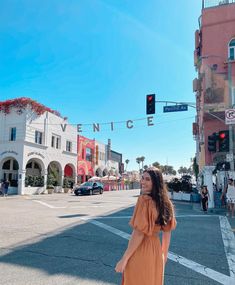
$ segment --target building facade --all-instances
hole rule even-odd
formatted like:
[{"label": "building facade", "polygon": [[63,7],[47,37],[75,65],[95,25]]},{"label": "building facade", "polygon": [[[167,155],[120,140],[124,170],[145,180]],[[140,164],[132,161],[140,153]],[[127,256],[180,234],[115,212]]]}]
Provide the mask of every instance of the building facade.
[{"label": "building facade", "polygon": [[[193,134],[196,141],[196,156],[199,167],[201,182],[207,185],[212,198],[213,196],[212,173],[223,171],[223,175],[218,174],[219,183],[223,182],[224,169],[228,170],[229,165],[227,159],[228,150],[222,150],[219,146],[221,138],[220,133],[226,131],[229,127],[225,123],[225,110],[234,107],[235,93],[235,5],[234,1],[216,1],[204,0],[202,3],[202,13],[199,19],[199,28],[195,33],[195,42],[194,63],[199,75],[193,82],[193,90],[196,94],[196,107],[197,113],[195,121],[193,125]],[[214,149],[210,147],[211,142],[213,145],[213,139],[215,144]],[[211,199],[209,207],[213,207],[213,199]],[[230,136],[234,136],[231,131]]]},{"label": "building facade", "polygon": [[76,182],[77,150],[77,133],[76,129],[67,123],[66,119],[61,117],[58,113],[28,98],[20,98],[6,101],[0,103],[0,180],[9,180],[10,184],[9,194],[28,194],[41,193],[46,190],[48,185],[63,188],[64,180],[66,178]]},{"label": "building facade", "polygon": [[122,154],[115,152],[111,150],[111,141],[109,138],[107,144],[101,143],[97,141],[95,143],[95,150],[96,148],[95,155],[95,175],[99,177],[108,176],[106,175],[111,175],[119,177],[123,171],[121,171],[123,166],[122,159]]},{"label": "building facade", "polygon": [[80,135],[78,137],[78,156],[77,167],[78,183],[82,183],[86,181],[93,176],[94,176],[95,156],[95,140],[92,140]]}]

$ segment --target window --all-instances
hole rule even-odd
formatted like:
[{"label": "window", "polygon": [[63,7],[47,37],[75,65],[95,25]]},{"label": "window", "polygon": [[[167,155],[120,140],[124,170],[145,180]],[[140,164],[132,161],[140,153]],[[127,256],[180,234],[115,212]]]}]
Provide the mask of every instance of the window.
[{"label": "window", "polygon": [[92,162],[92,152],[90,148],[86,148],[86,161],[88,161]]},{"label": "window", "polygon": [[66,151],[71,152],[72,150],[72,142],[70,141],[66,141]]},{"label": "window", "polygon": [[55,136],[52,136],[51,145],[51,147],[55,147]]},{"label": "window", "polygon": [[35,131],[35,143],[40,144],[42,144],[42,132],[38,131]]},{"label": "window", "polygon": [[56,148],[59,149],[60,147],[60,138],[58,137],[56,137]]},{"label": "window", "polygon": [[231,60],[235,60],[235,39],[232,39],[229,44],[229,59]]},{"label": "window", "polygon": [[16,127],[12,128],[10,128],[10,136],[9,140],[12,141],[16,141]]},{"label": "window", "polygon": [[51,147],[58,149],[60,148],[60,137],[55,135],[53,135],[51,139]]},{"label": "window", "polygon": [[8,161],[4,162],[2,169],[6,170],[10,170],[10,160],[6,160]]}]

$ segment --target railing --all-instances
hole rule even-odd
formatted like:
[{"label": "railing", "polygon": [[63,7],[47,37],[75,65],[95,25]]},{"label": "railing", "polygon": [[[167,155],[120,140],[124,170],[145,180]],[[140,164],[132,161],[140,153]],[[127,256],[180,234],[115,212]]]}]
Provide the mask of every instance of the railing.
[{"label": "railing", "polygon": [[225,5],[235,3],[235,0],[202,0],[202,9],[206,8],[210,8],[212,7]]}]

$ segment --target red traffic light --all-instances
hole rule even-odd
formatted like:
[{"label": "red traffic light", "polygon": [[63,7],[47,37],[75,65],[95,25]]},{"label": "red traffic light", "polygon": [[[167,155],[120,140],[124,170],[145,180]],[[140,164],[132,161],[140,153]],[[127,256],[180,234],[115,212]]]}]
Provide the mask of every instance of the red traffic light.
[{"label": "red traffic light", "polygon": [[222,139],[224,139],[226,136],[227,135],[223,132],[219,134],[219,138]]},{"label": "red traffic light", "polygon": [[146,114],[155,114],[155,94],[148,94],[150,95],[146,95]]}]

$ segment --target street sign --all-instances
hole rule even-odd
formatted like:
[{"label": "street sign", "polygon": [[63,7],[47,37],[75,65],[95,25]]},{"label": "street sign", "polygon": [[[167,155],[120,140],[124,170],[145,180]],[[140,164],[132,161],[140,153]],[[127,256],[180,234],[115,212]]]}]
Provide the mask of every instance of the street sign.
[{"label": "street sign", "polygon": [[235,109],[229,109],[225,110],[225,123],[228,124],[235,124]]},{"label": "street sign", "polygon": [[233,154],[227,153],[226,156],[226,160],[227,162],[231,162],[233,159]]},{"label": "street sign", "polygon": [[176,105],[164,106],[163,108],[163,112],[170,112],[183,111],[187,111],[188,109],[188,105],[184,104],[179,104],[181,105]]}]

